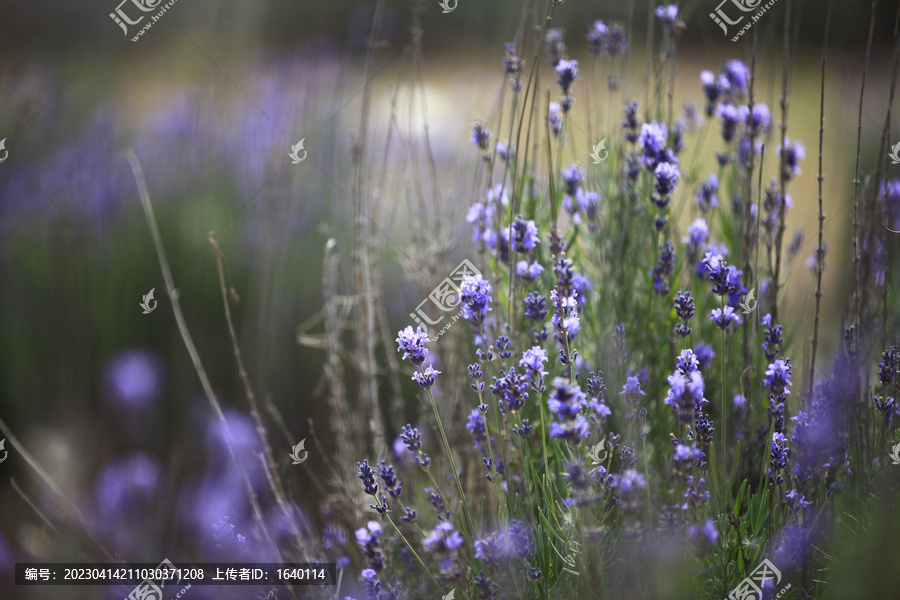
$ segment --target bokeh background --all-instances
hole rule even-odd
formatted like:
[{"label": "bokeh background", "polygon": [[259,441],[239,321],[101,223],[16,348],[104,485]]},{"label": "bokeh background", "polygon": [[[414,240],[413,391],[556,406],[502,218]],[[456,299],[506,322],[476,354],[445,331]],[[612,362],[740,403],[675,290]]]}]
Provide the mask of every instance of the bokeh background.
[{"label": "bokeh background", "polygon": [[[483,191],[472,184],[478,156],[467,143],[473,120],[496,118],[502,74],[503,44],[518,35],[523,2],[459,0],[457,10],[443,15],[436,0],[424,3],[416,31],[411,2],[385,1],[372,65],[366,63],[375,2],[180,0],[135,44],[108,18],[115,1],[44,2],[0,2],[0,134],[10,155],[0,166],[0,417],[94,529],[89,536],[8,441],[9,458],[0,465],[0,597],[19,599],[114,597],[113,591],[78,588],[17,588],[10,585],[13,562],[99,559],[92,535],[128,561],[197,560],[240,541],[220,520],[246,513],[222,437],[176,325],[125,151],[133,149],[142,165],[188,326],[251,476],[262,476],[253,458],[258,446],[229,340],[209,231],[215,233],[240,302],[231,307],[247,369],[258,398],[281,416],[269,418],[269,440],[300,517],[314,530],[320,523],[319,506],[329,491],[318,476],[334,447],[322,368],[323,259],[327,240],[335,239],[337,290],[352,308],[356,157],[366,107],[367,193],[365,203],[390,332],[409,324],[408,315],[425,296],[411,242],[416,237],[446,245],[446,272],[470,255],[463,211]],[[828,289],[846,290],[850,283],[849,231],[860,81],[868,26],[868,2],[837,2],[826,78],[825,233],[828,244],[822,353],[835,351],[844,304],[828,301]],[[803,229],[806,244],[788,270],[788,318],[797,324],[796,344],[807,345],[814,278],[802,264],[814,248],[823,2],[803,1],[791,82],[790,135],[808,148],[803,177],[793,184],[788,237]],[[713,1],[682,2],[687,27],[678,50],[674,105],[702,100],[698,74],[733,58],[751,61],[751,37],[732,44],[708,17]],[[645,94],[647,2],[566,1],[551,26],[566,28],[570,57],[589,62],[584,34],[593,19],[633,21],[629,70],[617,110],[626,93],[641,101]],[[862,161],[874,165],[889,95],[894,1],[880,6],[862,124]],[[777,111],[781,82],[783,0],[754,27],[759,37],[756,97]],[[412,155],[428,134],[441,203],[409,185],[410,172],[423,167]],[[396,390],[385,380],[382,410],[401,409],[388,424],[419,413],[405,384]],[[303,466],[290,465],[289,447],[303,438],[311,455]],[[300,165],[291,164],[287,151],[302,138],[308,155]],[[442,233],[416,230],[425,213],[443,222]],[[159,308],[145,316],[137,304],[154,287]],[[423,61],[414,63],[410,41],[420,39]],[[763,169],[767,178],[776,174],[774,152]],[[544,60],[542,78],[550,85],[553,76]],[[190,591],[192,599],[213,593],[201,588]],[[353,389],[358,375],[348,369],[348,388]],[[572,128],[582,131],[576,106]]]}]

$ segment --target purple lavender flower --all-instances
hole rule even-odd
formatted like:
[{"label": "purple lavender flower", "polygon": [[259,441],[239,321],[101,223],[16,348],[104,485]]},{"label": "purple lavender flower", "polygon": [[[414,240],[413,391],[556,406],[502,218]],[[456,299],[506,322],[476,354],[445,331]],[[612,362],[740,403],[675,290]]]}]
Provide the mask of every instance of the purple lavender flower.
[{"label": "purple lavender flower", "polygon": [[143,349],[129,349],[116,354],[106,365],[103,376],[103,390],[105,398],[110,402],[129,408],[142,408],[148,406],[157,400],[162,392],[165,370],[163,362],[156,353]]},{"label": "purple lavender flower", "polygon": [[480,449],[483,442],[487,441],[487,433],[485,427],[483,415],[478,408],[474,408],[470,412],[467,418],[466,428],[473,437],[475,441],[475,448]]},{"label": "purple lavender flower", "polygon": [[718,177],[714,174],[710,174],[705,182],[702,182],[700,192],[695,199],[703,213],[706,213],[713,208],[718,206],[717,193],[719,189],[719,182]]},{"label": "purple lavender flower", "polygon": [[609,29],[605,23],[601,20],[596,20],[588,31],[586,38],[588,42],[591,53],[596,56],[605,53],[607,49],[607,38]]},{"label": "purple lavender flower", "polygon": [[892,346],[882,352],[882,361],[878,363],[879,369],[879,379],[882,385],[888,385],[892,383],[900,370],[900,351],[896,346]]},{"label": "purple lavender flower", "polygon": [[679,356],[676,360],[676,371],[686,376],[701,369],[701,362],[698,356],[690,349],[685,349],[680,352]]},{"label": "purple lavender flower", "polygon": [[626,38],[625,26],[621,23],[610,23],[606,39],[606,51],[609,55],[614,57],[623,54],[628,48],[628,42]]},{"label": "purple lavender flower", "polygon": [[722,121],[721,130],[721,136],[726,143],[733,140],[737,131],[737,126],[740,121],[740,111],[734,106],[730,104],[720,104],[717,110],[717,114]]},{"label": "purple lavender flower", "polygon": [[518,365],[527,369],[533,381],[541,381],[542,383],[544,376],[549,373],[543,370],[543,363],[547,362],[548,358],[544,349],[539,346],[534,346],[530,349],[525,351]]},{"label": "purple lavender flower", "polygon": [[477,146],[482,152],[486,152],[488,149],[491,136],[491,133],[482,122],[478,121],[473,125],[470,143]]},{"label": "purple lavender flower", "polygon": [[728,84],[728,91],[733,101],[740,101],[749,89],[750,77],[750,72],[744,63],[739,60],[731,60],[725,63],[723,70],[723,75]]},{"label": "purple lavender flower", "polygon": [[695,486],[693,476],[687,476],[688,488],[683,495],[688,501],[681,506],[681,510],[698,510],[704,507],[707,503],[710,497],[710,492],[704,489],[706,482],[702,477]]},{"label": "purple lavender flower", "polygon": [[655,7],[655,15],[662,25],[670,27],[676,22],[679,13],[677,5],[671,4],[673,5],[661,6]]},{"label": "purple lavender flower", "polygon": [[529,386],[529,381],[528,377],[525,373],[517,374],[516,369],[512,367],[507,371],[500,370],[501,378],[494,377],[490,390],[492,394],[499,397],[498,405],[503,413],[510,412],[514,414],[518,412],[524,405],[528,397],[527,390]]},{"label": "purple lavender flower", "polygon": [[[540,240],[537,227],[533,219],[526,221],[519,215],[513,223],[512,227],[514,235],[514,249],[520,253],[527,253],[532,251]],[[500,233],[505,232],[508,239],[509,229],[505,228]]]},{"label": "purple lavender flower", "polygon": [[544,269],[542,265],[536,262],[529,264],[525,259],[516,264],[516,273],[518,278],[530,282],[534,281],[543,273]]},{"label": "purple lavender flower", "polygon": [[753,137],[757,136],[770,126],[771,120],[771,114],[767,105],[763,103],[757,103],[751,109],[743,104],[738,110],[740,120],[746,124]]},{"label": "purple lavender flower", "polygon": [[364,459],[363,463],[357,463],[359,470],[357,476],[363,483],[365,494],[375,496],[378,490],[378,485],[375,481],[375,471],[368,465],[368,459]]},{"label": "purple lavender flower", "polygon": [[624,109],[625,119],[622,123],[625,133],[625,139],[632,144],[638,141],[643,132],[638,116],[638,106],[636,101],[631,101]]},{"label": "purple lavender flower", "polygon": [[610,480],[609,487],[614,491],[617,502],[624,514],[630,517],[636,516],[639,509],[641,490],[647,486],[646,479],[637,471],[633,469],[628,469],[624,473],[612,475]]},{"label": "purple lavender flower", "polygon": [[560,175],[566,185],[566,193],[568,196],[575,197],[585,179],[584,171],[576,164],[574,164],[561,170]]},{"label": "purple lavender flower", "polygon": [[665,162],[660,162],[653,171],[656,178],[656,189],[660,196],[665,197],[669,196],[674,192],[676,184],[680,176],[679,170],[676,164]]},{"label": "purple lavender flower", "polygon": [[784,396],[790,394],[789,388],[792,383],[792,368],[790,364],[790,359],[783,359],[779,358],[770,364],[765,372],[765,378],[763,384],[769,388],[771,394],[775,396]]},{"label": "purple lavender flower", "polygon": [[[488,281],[484,280],[481,274],[465,276],[461,283],[459,295],[463,318],[475,325],[483,324],[488,312],[492,310],[489,305],[492,301],[491,293],[492,288]],[[406,329],[411,330],[411,326]]]},{"label": "purple lavender flower", "polygon": [[675,258],[674,247],[671,242],[667,240],[664,246],[659,246],[660,254],[658,262],[652,270],[653,278],[653,286],[654,292],[658,295],[667,295],[670,290],[668,278],[672,273],[674,269],[674,260]]},{"label": "purple lavender flower", "polygon": [[536,292],[530,292],[523,300],[525,308],[525,313],[526,317],[533,321],[538,322],[543,321],[549,312],[545,309],[547,299]]},{"label": "purple lavender flower", "polygon": [[770,454],[770,467],[768,471],[769,478],[771,485],[779,485],[784,481],[781,473],[786,467],[790,452],[790,448],[786,444],[786,438],[782,433],[774,432],[772,440]]},{"label": "purple lavender flower", "polygon": [[688,235],[682,239],[687,246],[687,253],[690,261],[693,262],[710,237],[709,228],[705,219],[701,217],[694,220],[689,226],[687,230]]},{"label": "purple lavender flower", "polygon": [[572,83],[579,78],[578,73],[578,60],[569,60],[561,59],[555,67],[555,71],[559,77],[558,82],[562,89],[563,94],[568,97]]},{"label": "purple lavender flower", "polygon": [[717,542],[719,534],[714,521],[712,518],[707,518],[701,526],[701,524],[691,525],[688,531],[688,538],[696,542],[698,545],[708,547],[715,546]]},{"label": "purple lavender flower", "polygon": [[710,420],[708,415],[701,412],[695,416],[694,431],[696,441],[702,446],[708,446],[713,440],[713,434],[715,431],[713,421]]},{"label": "purple lavender flower", "polygon": [[506,73],[514,76],[520,73],[524,68],[524,60],[518,57],[515,44],[510,42],[505,44],[505,55],[503,59],[504,68]]},{"label": "purple lavender flower", "polygon": [[676,324],[675,329],[676,333],[681,337],[685,337],[691,334],[692,330],[687,324],[695,314],[695,303],[693,298],[689,292],[683,292],[679,291],[674,301],[674,305],[677,316],[684,322]]},{"label": "purple lavender flower", "polygon": [[431,364],[423,370],[416,371],[411,379],[415,381],[424,389],[430,389],[435,382],[437,375],[441,373],[441,371],[434,370]]},{"label": "purple lavender flower", "polygon": [[547,53],[550,57],[552,66],[556,67],[562,58],[567,52],[567,47],[565,43],[565,28],[551,28],[547,30],[545,37],[545,48]]},{"label": "purple lavender flower", "polygon": [[626,381],[620,394],[628,404],[636,404],[640,402],[641,397],[645,395],[645,392],[641,390],[641,383],[638,377],[633,376],[627,377]]},{"label": "purple lavender flower", "polygon": [[641,126],[640,136],[638,136],[637,141],[643,153],[643,162],[647,169],[654,172],[659,164],[665,162],[678,162],[669,153],[667,147],[667,139],[668,133],[665,124],[659,123],[646,123]]},{"label": "purple lavender flower", "polygon": [[766,314],[761,321],[766,327],[764,337],[764,341],[762,345],[767,360],[772,361],[780,351],[783,343],[783,326],[779,325],[772,325],[771,320],[771,314]]},{"label": "purple lavender flower", "polygon": [[562,110],[560,106],[557,102],[550,102],[548,110],[548,119],[549,125],[554,137],[558,137],[562,130],[562,115],[561,117]]},{"label": "purple lavender flower", "polygon": [[421,330],[421,326],[417,326],[415,333],[410,325],[400,331],[396,340],[398,344],[398,352],[403,351],[402,359],[409,359],[411,363],[418,366],[422,364],[429,351],[425,348],[425,344],[429,339],[428,335]]},{"label": "purple lavender flower", "polygon": [[664,403],[673,407],[679,420],[685,423],[691,423],[694,418],[695,412],[699,412],[703,404],[707,402],[704,397],[704,383],[702,375],[698,370],[686,374],[676,371],[666,379],[670,387]]},{"label": "purple lavender flower", "polygon": [[444,520],[439,523],[422,541],[423,547],[427,552],[433,552],[442,555],[439,559],[438,563],[442,572],[447,572],[451,570],[457,550],[463,545],[464,541],[462,537],[450,521]]},{"label": "purple lavender flower", "polygon": [[387,465],[385,461],[380,461],[379,466],[379,476],[384,483],[384,486],[390,496],[393,498],[399,497],[402,491],[402,483],[396,475],[392,465]]},{"label": "purple lavender flower", "polygon": [[720,329],[727,330],[734,324],[733,330],[743,323],[742,319],[732,306],[726,306],[723,308],[712,309],[710,318]]},{"label": "purple lavender flower", "polygon": [[504,142],[498,142],[495,146],[495,152],[502,160],[507,161],[510,156],[510,149],[509,140],[505,140]]},{"label": "purple lavender flower", "polygon": [[586,407],[586,396],[577,385],[571,385],[565,380],[561,378],[555,378],[553,382],[553,389],[548,399],[548,409],[556,416],[557,421],[552,423],[550,429],[550,436],[570,440],[577,443],[589,435],[589,426],[584,417],[580,414],[582,409]]},{"label": "purple lavender flower", "polygon": [[674,454],[673,459],[676,473],[680,476],[684,476],[692,471],[695,461],[700,462],[707,455],[694,445],[685,445],[673,440],[674,450]]},{"label": "purple lavender flower", "polygon": [[707,117],[711,117],[715,112],[718,101],[724,90],[715,75],[709,71],[701,71],[700,78],[707,101],[706,112]]},{"label": "purple lavender flower", "polygon": [[379,546],[379,541],[382,531],[380,524],[375,521],[369,521],[366,526],[355,531],[356,540],[363,554],[368,560],[371,573],[370,577],[374,577],[375,572],[379,571],[384,567],[383,554]]},{"label": "purple lavender flower", "polygon": [[799,140],[792,144],[790,138],[785,138],[785,144],[783,153],[780,144],[776,149],[776,156],[783,157],[784,171],[784,177],[785,181],[789,181],[802,173],[798,163],[806,158],[804,145]]},{"label": "purple lavender flower", "polygon": [[[751,139],[746,137],[741,139],[738,145],[738,161],[742,168],[747,169],[754,167],[759,162],[762,152],[763,142],[760,140],[754,140],[751,152]],[[756,208],[756,205],[751,205],[751,210]]]},{"label": "purple lavender flower", "polygon": [[402,432],[399,438],[410,452],[416,453],[420,451],[422,447],[421,435],[419,432],[418,428],[413,428],[410,423],[402,427]]},{"label": "purple lavender flower", "polygon": [[703,342],[695,346],[695,354],[699,362],[700,368],[704,369],[713,364],[716,354],[712,346],[707,343]]},{"label": "purple lavender flower", "polygon": [[140,529],[140,515],[143,511],[151,509],[157,500],[164,477],[162,468],[156,460],[143,453],[139,453],[116,459],[104,465],[95,480],[93,494],[98,526],[103,536],[124,546],[132,547],[135,542],[132,533]]}]

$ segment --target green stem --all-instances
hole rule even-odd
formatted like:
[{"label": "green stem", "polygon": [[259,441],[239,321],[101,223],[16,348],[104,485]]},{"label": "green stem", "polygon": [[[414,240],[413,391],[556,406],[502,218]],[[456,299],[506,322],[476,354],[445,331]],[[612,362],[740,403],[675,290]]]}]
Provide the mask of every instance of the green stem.
[{"label": "green stem", "polygon": [[403,541],[420,564],[425,572],[438,587],[443,595],[443,588],[434,576],[430,572],[425,564],[408,541],[400,531],[389,515],[385,514],[385,517]]},{"label": "green stem", "polygon": [[[442,423],[433,394],[429,387],[428,393],[442,440],[450,463],[460,496],[461,505],[469,526],[470,535],[474,535],[475,529],[467,503],[466,499],[452,453]],[[424,373],[424,369],[419,365],[420,372]]]}]

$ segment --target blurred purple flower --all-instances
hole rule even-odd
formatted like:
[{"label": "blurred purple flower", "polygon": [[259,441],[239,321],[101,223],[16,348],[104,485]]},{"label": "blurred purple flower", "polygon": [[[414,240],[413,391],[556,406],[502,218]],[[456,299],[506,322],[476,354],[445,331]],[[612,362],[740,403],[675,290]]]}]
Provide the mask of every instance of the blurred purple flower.
[{"label": "blurred purple flower", "polygon": [[131,408],[140,408],[145,407],[157,400],[162,392],[165,375],[164,363],[156,353],[145,349],[135,348],[122,351],[108,361],[103,373],[103,389],[105,398],[108,402]]}]

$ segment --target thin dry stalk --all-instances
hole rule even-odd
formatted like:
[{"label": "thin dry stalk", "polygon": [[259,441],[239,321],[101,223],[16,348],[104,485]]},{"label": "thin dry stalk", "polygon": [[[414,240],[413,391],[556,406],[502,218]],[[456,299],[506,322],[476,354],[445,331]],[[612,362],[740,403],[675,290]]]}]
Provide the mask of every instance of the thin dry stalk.
[{"label": "thin dry stalk", "polygon": [[377,341],[375,333],[375,323],[372,290],[368,227],[364,226],[366,200],[363,193],[363,181],[365,169],[367,132],[371,94],[370,82],[378,46],[377,41],[379,36],[384,7],[384,0],[379,0],[373,13],[369,51],[366,58],[365,76],[359,132],[357,170],[354,189],[357,211],[355,226],[356,252],[354,257],[358,306],[357,342],[360,359],[360,374],[363,385],[360,393],[366,400],[370,414],[369,427],[373,443],[373,449],[376,455],[386,456],[387,449],[384,430],[378,398],[378,387],[372,381],[376,376],[375,346]]},{"label": "thin dry stalk", "polygon": [[854,205],[852,226],[853,230],[853,260],[854,268],[853,323],[857,341],[860,333],[860,305],[861,301],[860,288],[860,259],[859,226],[860,163],[863,110],[867,78],[870,62],[873,39],[877,5],[878,0],[873,0],[871,10],[870,24],[863,70],[858,113],[857,144],[854,182]]},{"label": "thin dry stalk", "polygon": [[12,447],[16,449],[25,461],[34,471],[66,508],[67,514],[83,532],[87,538],[91,540],[110,562],[117,562],[101,542],[94,537],[87,519],[74,503],[69,500],[55,482],[37,461],[25,448],[4,421],[0,417],[0,430],[9,441]]},{"label": "thin dry stalk", "polygon": [[824,180],[823,165],[825,85],[826,73],[826,64],[830,25],[833,5],[833,0],[829,0],[822,54],[820,105],[819,151],[818,168],[818,238],[816,271],[817,275],[814,328],[808,385],[808,393],[811,398],[813,391],[817,352],[820,315],[820,308],[822,293],[822,277],[824,269],[823,228],[825,218],[823,207],[823,184]]},{"label": "thin dry stalk", "polygon": [[215,250],[217,258],[217,268],[226,322],[239,374],[250,408],[251,415],[263,446],[264,456],[264,466],[277,503],[288,520],[292,532],[296,539],[298,549],[304,549],[304,544],[293,514],[290,510],[284,488],[267,435],[267,430],[262,420],[257,401],[244,364],[241,350],[236,335],[230,310],[230,304],[229,300],[237,298],[234,288],[228,285],[226,278],[227,262],[215,238],[215,232],[210,232],[208,240]]},{"label": "thin dry stalk", "polygon": [[789,77],[793,61],[793,55],[791,51],[791,17],[793,0],[788,0],[785,12],[782,52],[783,56],[782,73],[782,92],[780,102],[781,113],[780,146],[781,151],[779,181],[778,221],[775,244],[775,264],[771,289],[771,311],[773,324],[779,322],[779,294],[781,283],[782,251],[783,239],[786,226],[785,221],[785,209],[786,179],[785,171],[786,151],[785,153],[788,110],[790,101],[789,94]]},{"label": "thin dry stalk", "polygon": [[231,430],[206,373],[185,321],[179,300],[179,293],[175,287],[170,267],[164,249],[144,176],[138,158],[130,149],[126,156],[131,166],[137,185],[140,199],[151,233],[165,283],[167,293],[172,303],[173,311],[179,331],[212,409],[224,429],[226,445],[231,459],[240,469],[255,519],[265,540],[275,551],[281,561],[281,554],[269,533],[257,497],[243,464],[238,460],[231,442]]}]

